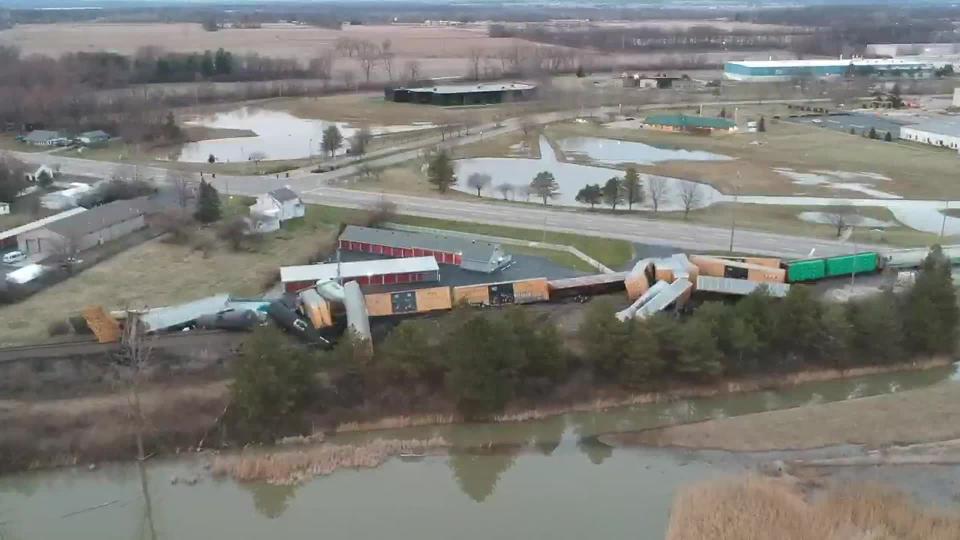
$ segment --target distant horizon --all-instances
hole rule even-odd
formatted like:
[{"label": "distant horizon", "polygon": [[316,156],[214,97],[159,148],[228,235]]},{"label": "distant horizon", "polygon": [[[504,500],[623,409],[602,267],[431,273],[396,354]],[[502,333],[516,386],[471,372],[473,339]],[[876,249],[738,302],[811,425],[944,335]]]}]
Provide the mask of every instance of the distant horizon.
[{"label": "distant horizon", "polygon": [[[594,1],[561,0],[471,0],[467,2],[436,0],[0,0],[0,8],[24,10],[79,9],[111,9],[148,6],[158,8],[166,7],[197,6],[247,6],[273,4],[279,5],[302,6],[321,4],[386,3],[421,4],[455,4],[467,7],[485,4],[524,5],[575,4],[590,7],[598,4],[608,8],[635,6],[658,7],[680,9],[699,9],[713,7],[744,9],[780,8],[793,6],[828,5],[884,5],[900,7],[901,2],[897,0],[624,0],[617,2],[598,0]],[[925,5],[952,5],[955,0],[912,0],[912,6]]]}]

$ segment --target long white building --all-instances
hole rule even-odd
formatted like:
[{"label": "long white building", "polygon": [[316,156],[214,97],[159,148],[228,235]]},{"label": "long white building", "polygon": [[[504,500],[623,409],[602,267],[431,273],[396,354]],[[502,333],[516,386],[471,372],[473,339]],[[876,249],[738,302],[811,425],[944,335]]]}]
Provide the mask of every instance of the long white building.
[{"label": "long white building", "polygon": [[799,78],[820,78],[841,77],[849,75],[865,77],[923,79],[932,77],[934,73],[934,66],[925,62],[901,59],[855,59],[776,60],[760,61],[732,61],[725,64],[724,75],[725,79],[741,81],[772,82],[788,81]]},{"label": "long white building", "polygon": [[917,124],[900,127],[900,138],[906,140],[924,144],[960,150],[960,117],[946,117],[924,121]]}]

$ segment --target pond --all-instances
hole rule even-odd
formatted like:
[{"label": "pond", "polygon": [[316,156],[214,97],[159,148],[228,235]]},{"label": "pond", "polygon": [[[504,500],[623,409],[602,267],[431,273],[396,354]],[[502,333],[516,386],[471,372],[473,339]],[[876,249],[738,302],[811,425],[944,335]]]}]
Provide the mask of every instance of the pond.
[{"label": "pond", "polygon": [[611,409],[607,411],[570,414],[525,423],[448,425],[339,435],[334,442],[361,442],[377,438],[445,438],[455,446],[450,455],[429,456],[413,462],[395,459],[376,469],[340,471],[295,487],[206,479],[195,485],[171,484],[171,477],[205,476],[202,459],[154,460],[148,464],[146,477],[156,535],[147,534],[147,510],[137,466],[129,464],[105,466],[89,472],[85,467],[0,477],[0,536],[5,539],[102,540],[137,538],[226,540],[307,538],[342,539],[369,538],[486,540],[490,538],[611,539],[663,539],[672,500],[677,487],[754,466],[759,458],[719,452],[700,452],[610,447],[599,442],[593,435],[839,400],[925,387],[952,379],[953,367],[919,372],[905,372],[807,384],[785,389]]},{"label": "pond", "polygon": [[611,165],[630,163],[641,165],[652,165],[660,162],[673,160],[694,161],[726,161],[735,159],[727,156],[704,151],[666,148],[654,146],[638,142],[592,137],[572,137],[559,140],[557,144],[564,153],[580,154],[594,162]]},{"label": "pond", "polygon": [[[612,177],[623,177],[624,171],[612,168],[576,164],[560,161],[546,137],[539,139],[541,159],[515,158],[476,158],[462,159],[455,162],[459,181],[454,189],[476,194],[466,183],[471,174],[479,173],[491,176],[493,182],[486,190],[487,196],[499,197],[498,185],[510,184],[513,200],[537,202],[538,198],[534,194],[527,195],[526,190],[533,178],[541,171],[548,171],[553,174],[559,186],[559,195],[549,202],[558,205],[584,207],[575,200],[578,191],[588,184],[603,184]],[[639,208],[652,208],[650,192],[652,184],[660,185],[659,210],[683,210],[681,195],[685,188],[696,189],[695,201],[691,208],[702,208],[724,199],[719,191],[708,185],[670,177],[642,174],[641,178],[647,196]]]},{"label": "pond", "polygon": [[[346,141],[357,131],[358,127],[345,122],[334,122],[299,118],[286,112],[252,107],[244,107],[235,110],[200,116],[185,122],[186,124],[214,128],[249,130],[255,132],[256,136],[204,140],[183,145],[176,160],[182,162],[198,163],[207,161],[211,154],[220,162],[245,162],[259,154],[261,160],[281,160],[306,158],[321,154],[322,133],[329,125],[336,125]],[[433,127],[428,122],[400,126],[368,126],[374,135],[418,130]],[[337,154],[344,154],[349,146],[345,143]]]}]

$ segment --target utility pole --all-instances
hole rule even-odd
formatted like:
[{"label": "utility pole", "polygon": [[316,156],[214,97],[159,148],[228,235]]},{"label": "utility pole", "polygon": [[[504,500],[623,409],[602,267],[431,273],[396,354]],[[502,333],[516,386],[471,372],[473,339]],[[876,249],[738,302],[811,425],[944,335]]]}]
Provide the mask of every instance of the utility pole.
[{"label": "utility pole", "polygon": [[733,253],[734,249],[735,229],[736,223],[735,219],[738,201],[739,189],[741,177],[739,169],[737,172],[738,180],[737,184],[734,187],[734,203],[731,208],[731,224],[730,229],[729,252]]}]

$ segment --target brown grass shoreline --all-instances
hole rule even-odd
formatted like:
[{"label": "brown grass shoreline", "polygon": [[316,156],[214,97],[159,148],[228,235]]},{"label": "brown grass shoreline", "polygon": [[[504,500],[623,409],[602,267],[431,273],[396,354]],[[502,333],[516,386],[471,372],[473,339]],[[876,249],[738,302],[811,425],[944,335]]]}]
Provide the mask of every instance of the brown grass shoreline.
[{"label": "brown grass shoreline", "polygon": [[[113,394],[54,400],[0,400],[0,470],[4,473],[98,462],[130,460],[135,455],[126,393],[118,392]],[[953,360],[943,357],[885,366],[864,367],[847,370],[811,370],[789,374],[724,380],[713,384],[675,386],[653,392],[634,392],[612,387],[586,389],[581,393],[590,397],[546,404],[515,403],[493,422],[522,422],[570,413],[602,411],[619,407],[789,387],[799,384],[910,370],[925,370],[949,365]],[[141,394],[151,431],[147,434],[148,445],[155,455],[172,455],[195,447],[204,440],[204,448],[213,448],[214,428],[229,399],[227,380],[192,385],[182,384],[161,385],[145,389]],[[457,414],[434,412],[385,417],[371,410],[354,418],[328,424],[327,433],[365,432],[419,426],[452,424],[463,421]]]}]

